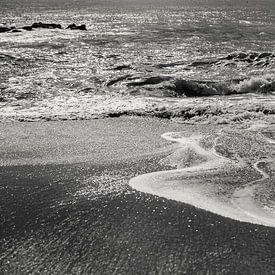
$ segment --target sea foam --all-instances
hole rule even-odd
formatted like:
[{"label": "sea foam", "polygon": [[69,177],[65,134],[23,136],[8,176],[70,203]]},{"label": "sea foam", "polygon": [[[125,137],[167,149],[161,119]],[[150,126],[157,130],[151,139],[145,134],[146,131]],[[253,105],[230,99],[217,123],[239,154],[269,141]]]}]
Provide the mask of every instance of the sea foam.
[{"label": "sea foam", "polygon": [[[257,203],[255,199],[255,192],[259,185],[266,180],[270,180],[270,175],[258,166],[260,163],[264,163],[269,161],[257,161],[251,166],[243,159],[237,156],[235,160],[223,156],[216,151],[217,145],[221,131],[214,140],[212,148],[204,148],[201,144],[202,136],[198,135],[193,135],[189,137],[183,136],[182,133],[166,133],[161,136],[167,140],[178,143],[180,149],[188,147],[205,160],[200,163],[192,165],[181,169],[155,172],[138,176],[130,180],[129,184],[133,188],[139,191],[182,202],[219,215],[239,221],[268,226],[275,227],[275,213],[268,211]],[[241,182],[238,182],[236,173],[241,174]],[[245,176],[250,173],[254,175],[251,177]]]}]

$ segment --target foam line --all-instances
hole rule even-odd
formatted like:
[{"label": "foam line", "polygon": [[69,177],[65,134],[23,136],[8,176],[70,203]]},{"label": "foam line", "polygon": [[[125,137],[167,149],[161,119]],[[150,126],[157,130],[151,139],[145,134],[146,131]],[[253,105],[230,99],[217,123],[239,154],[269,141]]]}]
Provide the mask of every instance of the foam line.
[{"label": "foam line", "polygon": [[[268,226],[275,227],[275,214],[266,211],[257,204],[254,199],[254,193],[256,188],[261,182],[269,177],[267,173],[260,169],[258,165],[261,161],[256,162],[253,167],[262,178],[247,183],[246,185],[235,190],[233,194],[229,192],[226,197],[216,192],[217,185],[213,184],[205,183],[203,179],[207,177],[211,179],[213,173],[218,173],[225,169],[229,171],[242,167],[245,162],[234,162],[218,154],[215,149],[216,144],[218,137],[214,140],[214,146],[209,151],[200,146],[199,141],[203,137],[199,135],[195,135],[188,137],[184,137],[179,133],[166,133],[161,136],[166,140],[178,143],[180,147],[186,147],[190,148],[198,154],[204,157],[205,161],[197,165],[180,169],[161,171],[141,175],[131,179],[129,183],[131,187],[139,191],[192,205],[210,212],[229,218],[243,222],[246,222]],[[220,186],[225,187],[225,185],[218,185]],[[221,181],[223,180],[221,175]]]}]

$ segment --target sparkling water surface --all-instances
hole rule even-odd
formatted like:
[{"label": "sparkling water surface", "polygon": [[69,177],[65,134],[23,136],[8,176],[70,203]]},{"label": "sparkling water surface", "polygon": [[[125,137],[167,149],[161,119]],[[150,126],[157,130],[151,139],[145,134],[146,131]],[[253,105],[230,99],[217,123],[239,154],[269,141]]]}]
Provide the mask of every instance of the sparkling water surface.
[{"label": "sparkling water surface", "polygon": [[[142,174],[171,169],[161,162],[166,155],[152,153],[152,149],[163,149],[161,134],[170,131],[185,131],[186,136],[196,133],[207,135],[211,147],[212,135],[223,127],[210,125],[188,126],[161,120],[142,121],[120,118],[86,121],[2,124],[0,134],[2,158],[0,173],[4,179],[0,181],[1,198],[0,271],[8,273],[115,273],[128,274],[196,272],[232,274],[259,273],[272,273],[274,264],[274,227],[232,219],[191,206],[181,201],[171,200],[136,191],[128,185],[130,179]],[[144,113],[146,104],[181,104],[186,108],[182,114],[186,117],[207,117],[214,114],[220,119],[226,106],[234,123],[253,117],[252,110],[266,117],[274,115],[275,33],[274,1],[90,1],[15,1],[1,0],[0,23],[20,27],[36,22],[57,23],[62,25],[63,29],[39,29],[14,33],[0,33],[0,120],[8,116],[17,121],[27,116],[41,118],[51,112],[67,120],[70,113],[87,112],[92,111],[98,113],[117,107],[126,111],[132,106],[142,106],[139,114]],[[254,184],[256,192],[253,201],[259,210],[274,214],[274,167],[262,155],[256,160],[254,154],[244,172],[235,169],[216,175],[216,185],[202,184],[202,191],[210,187],[227,202],[233,188],[232,177],[236,186],[261,179],[261,185]],[[256,133],[250,140],[245,131],[239,130],[233,125],[231,143],[222,144],[229,136],[222,135],[218,152],[238,163],[242,152],[249,154],[253,148],[263,153],[261,142],[255,142]],[[213,91],[212,83],[219,91],[240,91],[241,95],[194,98],[177,93],[177,80],[190,81],[190,87],[200,82],[199,91]],[[71,23],[86,24],[88,31],[76,31],[64,29]],[[235,200],[246,211],[239,199],[243,193],[250,195],[250,189],[242,189]],[[192,150],[184,156],[188,164],[193,158]],[[274,139],[274,131],[267,127],[267,138]],[[244,101],[247,113],[240,107]],[[120,100],[116,105],[109,98]],[[212,109],[200,107],[207,103]],[[273,144],[269,152],[275,151]],[[248,91],[255,94],[242,94]]]},{"label": "sparkling water surface", "polygon": [[[273,52],[275,31],[274,5],[273,1],[261,1],[261,5],[250,2],[241,4],[224,1],[208,1],[202,5],[202,1],[167,2],[161,1],[147,3],[120,1],[103,2],[73,1],[12,2],[4,1],[1,15],[3,23],[20,27],[36,22],[59,23],[65,28],[69,23],[86,24],[89,31],[53,30],[38,29],[30,32],[24,31],[20,33],[2,33],[0,40],[0,51],[1,75],[0,80],[1,96],[6,100],[20,99],[24,98],[31,99],[54,97],[58,95],[77,96],[81,93],[92,95],[99,93],[130,94],[142,93],[141,89],[132,88],[131,83],[152,77],[167,76],[177,78],[204,81],[218,81],[268,76],[274,82],[274,55],[258,59],[260,54]],[[233,53],[245,53],[248,58],[222,59]],[[161,83],[157,89],[162,90],[168,88]],[[256,57],[248,57],[256,53]]]}]

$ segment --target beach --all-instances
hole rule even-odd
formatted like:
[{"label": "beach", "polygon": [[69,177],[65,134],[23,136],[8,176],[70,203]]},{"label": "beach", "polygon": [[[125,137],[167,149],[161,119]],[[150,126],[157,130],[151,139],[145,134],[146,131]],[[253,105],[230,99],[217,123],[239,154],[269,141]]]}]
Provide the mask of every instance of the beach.
[{"label": "beach", "polygon": [[[138,175],[159,171],[173,169],[173,167],[159,161],[169,155],[176,149],[174,144],[161,138],[161,134],[168,132],[178,132],[204,134],[219,132],[219,126],[207,125],[201,126],[187,125],[156,119],[132,118],[114,118],[100,120],[33,123],[13,123],[1,125],[1,152],[6,151],[4,161],[1,165],[1,252],[1,273],[43,273],[56,274],[105,273],[134,274],[187,273],[221,273],[225,274],[263,272],[272,273],[274,262],[274,228],[238,221],[220,216],[184,203],[136,191],[129,186],[129,180]],[[50,158],[46,151],[52,152]]]},{"label": "beach", "polygon": [[0,21],[0,274],[270,274],[274,274],[275,216],[275,107],[275,0],[226,1],[214,0],[140,0],[77,0],[1,0]]}]

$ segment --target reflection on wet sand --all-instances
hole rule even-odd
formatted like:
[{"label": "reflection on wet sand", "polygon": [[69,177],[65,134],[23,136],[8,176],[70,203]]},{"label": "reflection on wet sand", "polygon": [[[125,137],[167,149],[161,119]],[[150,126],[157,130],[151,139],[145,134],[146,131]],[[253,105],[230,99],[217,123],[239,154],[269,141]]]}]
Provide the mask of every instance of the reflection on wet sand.
[{"label": "reflection on wet sand", "polygon": [[[187,125],[166,120],[122,117],[118,118],[84,121],[44,122],[2,124],[0,150],[4,164],[0,168],[0,229],[0,274],[199,274],[272,274],[275,261],[274,254],[274,228],[247,223],[242,223],[183,203],[136,191],[129,187],[128,180],[139,174],[146,174],[151,172],[172,169],[171,164],[175,164],[179,168],[190,167],[191,163],[198,165],[206,161],[206,157],[181,145],[175,152],[176,145],[160,137],[163,132],[185,131],[180,135],[187,138],[196,133],[200,147],[207,151],[211,149],[216,138],[215,148],[225,168],[204,170],[204,178],[201,171],[194,169],[182,176],[189,181],[190,199],[196,194],[202,198],[199,202],[205,204],[212,199],[219,198],[220,205],[229,205],[233,192],[243,185],[262,176],[250,165],[241,165],[230,152],[222,151],[224,144],[236,146],[237,131],[224,130],[217,135],[222,126],[205,125]],[[268,178],[257,192],[260,196],[254,199],[263,202],[274,201],[274,192],[266,196],[265,189],[271,190],[272,182]],[[184,180],[175,178],[174,190],[179,190]],[[258,167],[263,170],[271,177],[270,169],[259,162]],[[255,141],[257,134],[246,132],[245,141],[251,137]],[[252,154],[262,157],[266,152],[261,148]],[[167,188],[171,188],[171,177],[167,174]],[[249,149],[243,149],[248,142],[242,142],[242,150],[248,155]],[[259,134],[259,145],[262,138]],[[274,138],[271,134],[266,137]]]},{"label": "reflection on wet sand", "polygon": [[[269,206],[262,207],[260,203],[255,200],[257,189],[261,185],[263,181],[274,181],[272,174],[265,171],[259,164],[267,165],[274,160],[272,154],[274,150],[274,140],[269,138],[257,131],[261,127],[251,127],[250,129],[244,130],[235,130],[234,134],[231,130],[222,130],[214,137],[208,137],[208,142],[211,146],[206,147],[204,143],[207,137],[196,135],[186,136],[181,133],[165,133],[161,137],[172,142],[177,142],[179,146],[178,152],[168,157],[170,165],[177,166],[178,169],[166,171],[155,172],[138,176],[130,180],[130,186],[139,191],[178,201],[183,202],[219,215],[240,221],[274,227],[275,225],[275,213],[266,210]],[[186,161],[186,158],[191,158],[191,162]],[[271,192],[267,188],[264,192]],[[266,149],[269,148],[269,156]],[[230,140],[231,144],[225,141]]]}]

